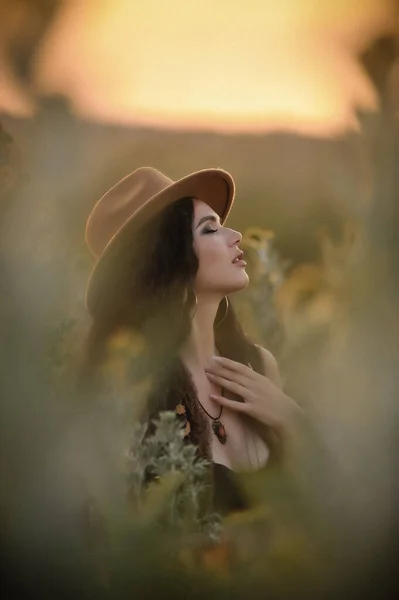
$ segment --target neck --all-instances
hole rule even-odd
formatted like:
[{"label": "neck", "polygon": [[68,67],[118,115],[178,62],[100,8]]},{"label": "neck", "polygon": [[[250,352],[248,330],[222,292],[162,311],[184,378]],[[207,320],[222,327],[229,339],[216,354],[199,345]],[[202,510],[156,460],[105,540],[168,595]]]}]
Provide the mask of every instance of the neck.
[{"label": "neck", "polygon": [[196,309],[192,321],[191,331],[189,337],[182,350],[181,356],[187,366],[204,368],[208,364],[210,359],[216,352],[214,330],[214,323],[218,307],[220,302],[220,298],[198,298]]}]

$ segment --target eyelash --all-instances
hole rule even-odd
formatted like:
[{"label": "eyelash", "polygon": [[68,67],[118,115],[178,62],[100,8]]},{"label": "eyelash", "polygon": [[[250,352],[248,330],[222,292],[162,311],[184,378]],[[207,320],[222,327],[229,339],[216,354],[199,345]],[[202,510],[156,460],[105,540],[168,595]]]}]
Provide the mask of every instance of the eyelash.
[{"label": "eyelash", "polygon": [[215,233],[219,230],[215,229],[207,229],[203,230],[204,235],[205,234],[210,234]]}]

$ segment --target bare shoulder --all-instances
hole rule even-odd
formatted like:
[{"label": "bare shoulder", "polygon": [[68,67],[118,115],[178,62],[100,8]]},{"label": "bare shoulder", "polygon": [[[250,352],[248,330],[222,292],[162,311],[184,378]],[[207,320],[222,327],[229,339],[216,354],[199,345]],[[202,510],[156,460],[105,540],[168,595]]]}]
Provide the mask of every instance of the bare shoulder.
[{"label": "bare shoulder", "polygon": [[278,364],[276,359],[271,352],[264,348],[258,345],[256,346],[260,353],[264,363],[266,376],[276,385],[280,388],[282,387],[282,383],[279,371]]}]

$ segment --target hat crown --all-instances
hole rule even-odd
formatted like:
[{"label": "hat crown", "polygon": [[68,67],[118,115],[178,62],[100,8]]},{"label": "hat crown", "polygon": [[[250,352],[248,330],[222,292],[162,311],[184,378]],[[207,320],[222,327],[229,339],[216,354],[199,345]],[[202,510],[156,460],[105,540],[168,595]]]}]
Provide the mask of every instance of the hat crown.
[{"label": "hat crown", "polygon": [[86,229],[86,241],[92,253],[98,258],[110,241],[128,219],[142,207],[152,198],[173,184],[173,180],[152,167],[141,167],[131,173],[104,194],[96,204],[89,217]]}]

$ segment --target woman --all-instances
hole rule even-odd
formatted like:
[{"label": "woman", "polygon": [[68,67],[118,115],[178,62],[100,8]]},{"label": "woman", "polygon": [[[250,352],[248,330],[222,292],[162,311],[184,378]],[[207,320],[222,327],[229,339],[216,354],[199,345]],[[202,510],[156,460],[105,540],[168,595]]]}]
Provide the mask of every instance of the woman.
[{"label": "woman", "polygon": [[[149,422],[162,410],[175,410],[182,423],[187,441],[194,443],[200,455],[212,461],[215,466],[215,490],[225,488],[231,471],[262,468],[277,452],[293,428],[299,409],[295,402],[283,393],[275,359],[268,351],[251,343],[241,330],[228,299],[229,295],[244,289],[249,282],[240,246],[242,235],[223,225],[234,201],[234,182],[229,174],[219,169],[206,169],[174,182],[155,169],[146,167],[136,170],[118,183],[99,200],[88,219],[86,241],[98,260],[89,280],[86,299],[93,321],[88,344],[88,355],[91,365],[98,365],[104,359],[108,342],[113,335],[126,328],[140,334],[145,339],[145,350],[133,376],[151,375],[152,384],[147,403],[146,417]],[[238,508],[242,500],[230,488],[227,495],[230,508]]]}]

